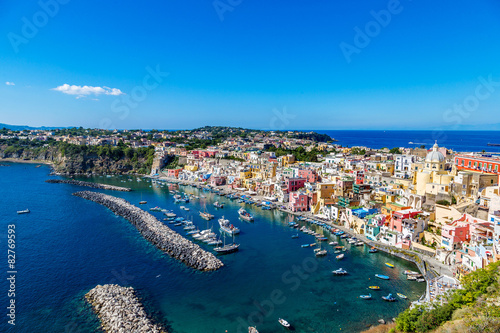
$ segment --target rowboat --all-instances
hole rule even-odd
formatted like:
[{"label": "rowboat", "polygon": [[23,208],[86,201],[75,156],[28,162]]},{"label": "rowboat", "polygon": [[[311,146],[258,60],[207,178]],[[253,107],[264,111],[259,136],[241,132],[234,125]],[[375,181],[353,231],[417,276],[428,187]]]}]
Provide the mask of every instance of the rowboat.
[{"label": "rowboat", "polygon": [[368,300],[372,298],[371,294],[367,295],[360,295],[359,297],[363,299]]},{"label": "rowboat", "polygon": [[407,299],[407,296],[403,294],[399,293],[397,293],[397,296],[403,299]]},{"label": "rowboat", "polygon": [[378,286],[369,286],[368,288],[372,290],[380,290],[380,287]]},{"label": "rowboat", "polygon": [[378,279],[389,280],[390,278],[390,277],[385,275],[379,274],[375,274],[375,277],[380,278]]},{"label": "rowboat", "polygon": [[388,263],[386,262],[385,264],[387,267],[394,268],[394,265],[390,263]]}]

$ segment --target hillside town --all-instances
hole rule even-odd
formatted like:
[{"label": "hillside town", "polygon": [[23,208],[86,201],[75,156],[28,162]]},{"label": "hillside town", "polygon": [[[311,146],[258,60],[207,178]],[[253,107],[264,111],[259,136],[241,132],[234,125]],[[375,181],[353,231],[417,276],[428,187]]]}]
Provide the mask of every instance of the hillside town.
[{"label": "hillside town", "polygon": [[437,141],[430,149],[397,147],[390,149],[372,149],[368,147],[344,147],[331,138],[320,136],[313,132],[258,131],[235,128],[207,128],[181,131],[111,131],[78,129],[70,130],[28,130],[20,131],[0,130],[0,140],[55,141],[78,145],[105,145],[137,148],[154,146],[155,151],[150,176],[202,185],[250,196],[262,201],[271,202],[285,211],[306,213],[317,218],[333,222],[367,238],[397,248],[413,250],[431,257],[446,265],[456,278],[500,260],[500,207],[499,174],[500,156],[484,153],[458,153],[440,146]]}]

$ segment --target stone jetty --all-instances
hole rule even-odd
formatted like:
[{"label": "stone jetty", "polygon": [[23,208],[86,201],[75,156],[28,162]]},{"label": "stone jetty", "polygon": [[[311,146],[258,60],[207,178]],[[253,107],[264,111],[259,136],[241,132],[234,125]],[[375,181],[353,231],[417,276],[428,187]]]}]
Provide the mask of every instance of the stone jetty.
[{"label": "stone jetty", "polygon": [[159,325],[153,323],[148,316],[135,291],[132,287],[122,287],[111,283],[106,285],[99,285],[92,289],[85,296],[86,300],[92,305],[94,311],[100,319],[102,328],[105,332],[112,333],[117,333],[142,332],[147,333],[151,332],[156,333],[166,333],[166,330]]},{"label": "stone jetty", "polygon": [[201,271],[209,271],[216,270],[222,267],[224,264],[211,253],[204,250],[196,244],[183,237],[159,221],[151,214],[131,204],[126,200],[101,193],[89,191],[80,191],[72,194],[74,195],[100,204],[108,208],[114,213],[126,219],[136,227],[145,239],[151,242],[158,248],[168,254],[172,257],[184,263],[188,266]]},{"label": "stone jetty", "polygon": [[127,192],[131,191],[131,189],[129,188],[110,185],[95,183],[82,181],[74,180],[48,179],[50,180],[46,180],[47,183],[59,183],[75,185],[80,186],[84,186],[93,188],[98,189],[111,190]]}]

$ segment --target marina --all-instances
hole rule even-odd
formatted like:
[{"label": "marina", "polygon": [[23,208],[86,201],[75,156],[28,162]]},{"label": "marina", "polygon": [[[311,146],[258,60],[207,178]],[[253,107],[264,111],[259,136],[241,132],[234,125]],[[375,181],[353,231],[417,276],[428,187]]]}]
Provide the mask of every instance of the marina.
[{"label": "marina", "polygon": [[[78,302],[78,291],[87,292],[94,285],[124,281],[137,288],[147,290],[147,298],[170,324],[174,331],[185,332],[203,331],[207,327],[217,331],[237,331],[240,325],[233,318],[245,318],[257,309],[252,300],[265,301],[274,289],[281,289],[288,301],[278,307],[279,313],[300,332],[312,326],[316,332],[347,331],[362,331],[382,318],[389,320],[424,293],[425,284],[407,280],[404,271],[417,271],[417,266],[381,252],[374,254],[368,253],[369,247],[359,247],[350,244],[319,225],[306,221],[296,220],[299,228],[289,226],[289,215],[275,209],[263,210],[253,204],[244,208],[257,218],[253,224],[238,220],[240,204],[233,200],[189,186],[180,186],[175,190],[201,196],[184,204],[190,211],[181,210],[174,202],[167,186],[149,187],[151,181],[134,179],[126,182],[134,191],[116,194],[133,204],[143,200],[149,203],[140,207],[147,211],[158,206],[162,210],[150,212],[157,218],[166,218],[164,210],[192,223],[200,231],[207,230],[207,222],[197,214],[216,201],[224,201],[224,218],[242,230],[234,239],[239,246],[238,251],[220,256],[225,268],[206,274],[201,274],[165,255],[140,236],[133,226],[106,209],[67,194],[67,188],[44,183],[38,191],[47,191],[48,195],[41,205],[29,194],[21,199],[16,198],[16,205],[30,207],[39,223],[29,226],[34,229],[22,233],[27,238],[42,227],[47,230],[42,242],[59,245],[50,256],[56,256],[62,246],[66,249],[64,256],[73,260],[52,262],[53,268],[73,272],[76,268],[90,272],[84,279],[70,281],[75,292],[62,295],[56,283],[51,283],[51,276],[35,277],[32,272],[26,272],[26,278],[35,281],[29,286],[37,290],[33,297],[43,297],[47,291],[66,301],[60,306],[53,305],[48,297],[44,306],[60,313],[81,313],[78,324],[89,331],[98,324],[93,313],[83,311],[84,305]],[[39,317],[31,332],[45,332],[40,306],[31,306],[27,304],[20,306],[19,322],[32,322]],[[374,276],[379,273],[391,276],[391,281],[380,280],[382,295],[360,304],[359,295],[374,283]],[[301,226],[330,239],[322,244],[322,249],[329,253],[324,257],[315,257],[313,249],[318,246],[315,235],[299,231]],[[338,245],[349,254],[340,263],[349,274],[337,277],[331,273],[341,267],[333,255]],[[310,271],[298,290],[292,290],[296,276],[292,271],[293,266],[304,267]],[[274,332],[279,328],[277,318],[271,316],[256,327],[261,332]],[[194,239],[183,230],[183,221],[176,231],[195,242],[204,250],[216,254],[213,248],[224,244],[211,245]],[[390,292],[406,294],[409,300],[404,302],[384,302],[380,297]],[[84,180],[112,184],[121,184],[124,177],[101,177],[95,176]],[[40,272],[47,263],[24,252],[27,262]],[[51,331],[63,331],[68,323],[64,316],[56,316]],[[222,243],[223,238],[217,224],[222,212],[214,214],[214,231]],[[6,177],[17,183],[38,183],[32,179],[26,178]],[[46,166],[36,169],[39,177],[45,177]],[[92,264],[93,257],[99,257],[102,263],[97,267]],[[66,221],[70,229],[60,229],[61,223],[56,221]],[[225,315],[214,315],[213,309],[221,309]],[[311,271],[312,260],[317,260],[318,266]],[[389,261],[396,266],[392,269],[384,265]],[[231,235],[226,235],[226,244],[231,242]],[[74,246],[86,240],[84,247]],[[299,233],[300,241],[291,237]],[[357,312],[348,311],[355,305]],[[307,244],[309,248],[301,248],[300,244]],[[5,201],[7,205],[13,206],[13,202]],[[43,246],[40,251],[47,256]],[[5,172],[16,168],[4,168]],[[329,242],[338,242],[332,247]],[[32,304],[39,304],[32,298]]]}]

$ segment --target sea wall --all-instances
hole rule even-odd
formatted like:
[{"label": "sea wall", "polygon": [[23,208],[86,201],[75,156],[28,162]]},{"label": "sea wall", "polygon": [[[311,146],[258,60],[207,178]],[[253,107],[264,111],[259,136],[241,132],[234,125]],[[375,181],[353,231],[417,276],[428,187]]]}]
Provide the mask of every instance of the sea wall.
[{"label": "sea wall", "polygon": [[129,188],[103,184],[88,182],[73,180],[51,179],[45,181],[48,183],[58,183],[74,185],[81,186],[89,187],[97,189],[111,190],[127,192],[131,191],[131,189]]},{"label": "sea wall", "polygon": [[100,204],[108,208],[114,213],[126,219],[136,227],[145,239],[149,241],[161,250],[190,267],[203,271],[209,271],[216,270],[222,267],[224,264],[211,253],[204,250],[196,244],[186,239],[156,219],[154,216],[131,204],[126,200],[97,192],[85,191],[73,193],[74,195]]},{"label": "sea wall", "polygon": [[139,300],[134,289],[111,284],[99,285],[88,292],[85,296],[86,300],[92,305],[93,310],[97,315],[101,322],[101,326],[104,331],[110,333],[127,333],[131,332],[158,333],[166,333],[166,330],[151,321],[145,311],[143,306]]}]

